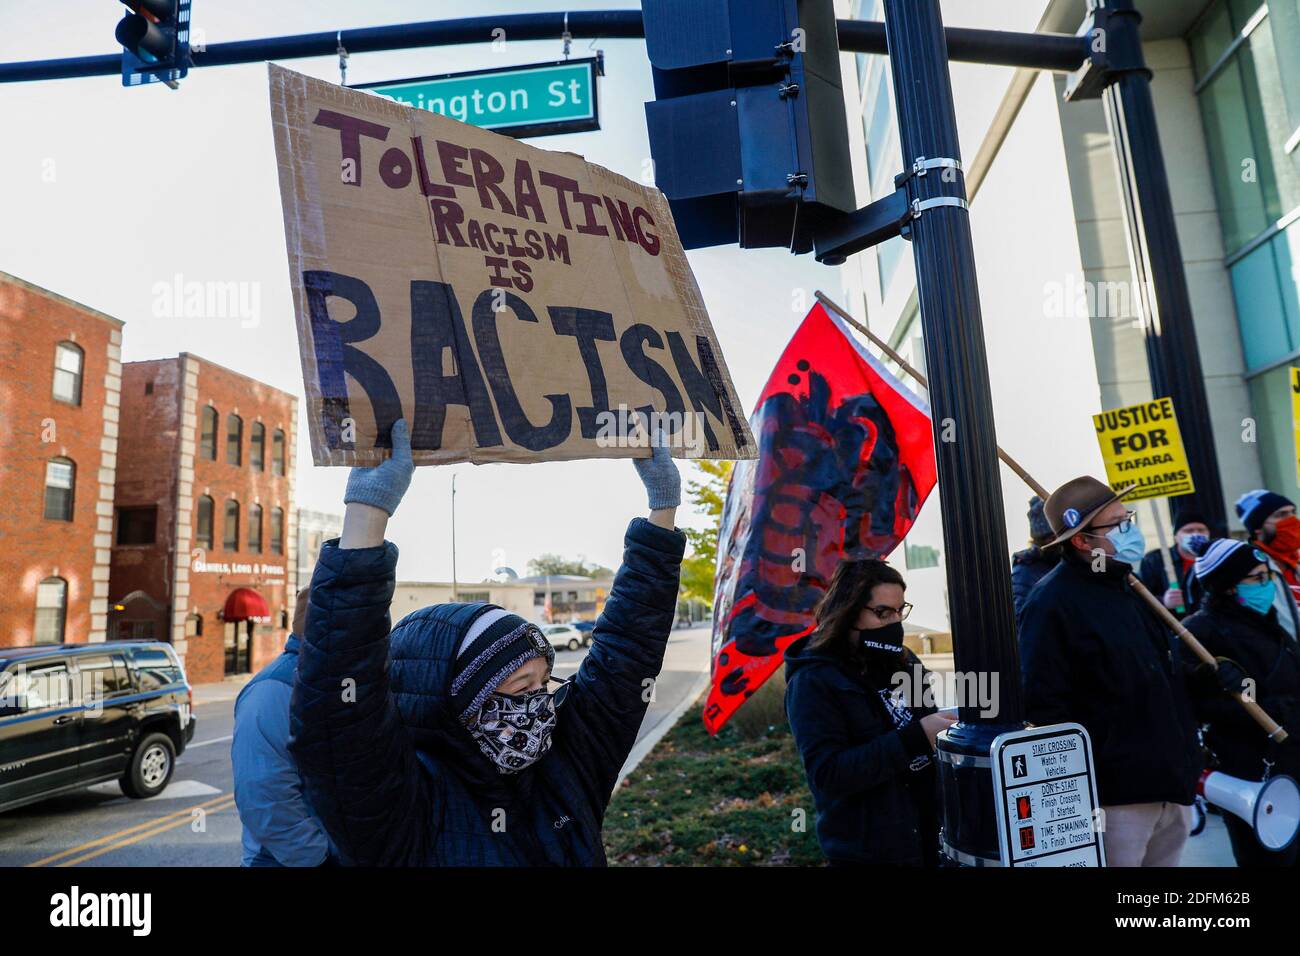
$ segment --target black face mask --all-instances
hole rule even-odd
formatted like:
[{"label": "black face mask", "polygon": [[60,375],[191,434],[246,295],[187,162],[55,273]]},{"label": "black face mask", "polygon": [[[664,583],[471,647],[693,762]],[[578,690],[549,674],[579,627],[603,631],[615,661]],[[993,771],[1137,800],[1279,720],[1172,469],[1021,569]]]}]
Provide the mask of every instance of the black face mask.
[{"label": "black face mask", "polygon": [[902,621],[897,621],[877,628],[859,632],[858,643],[861,649],[871,652],[896,654],[900,652],[903,646],[904,629]]}]

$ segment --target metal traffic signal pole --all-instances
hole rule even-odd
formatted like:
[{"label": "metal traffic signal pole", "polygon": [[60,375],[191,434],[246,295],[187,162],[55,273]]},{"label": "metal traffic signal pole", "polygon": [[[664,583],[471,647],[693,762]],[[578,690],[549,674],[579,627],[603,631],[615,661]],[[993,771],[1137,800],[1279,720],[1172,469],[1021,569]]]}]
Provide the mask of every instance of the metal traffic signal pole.
[{"label": "metal traffic signal pole", "polygon": [[1227,533],[1224,497],[1191,303],[1151,91],[1151,72],[1145,65],[1139,29],[1141,18],[1132,0],[1089,0],[1089,21],[1084,30],[1099,37],[1098,47],[1066,96],[1071,100],[1097,94],[1100,87],[1117,166],[1131,264],[1144,324],[1145,341],[1153,397],[1172,397],[1196,490],[1194,495],[1177,498],[1179,502],[1192,498],[1216,534]]},{"label": "metal traffic signal pole", "polygon": [[976,701],[961,701],[960,722],[940,737],[937,752],[943,805],[944,851],[952,861],[968,865],[996,865],[1000,859],[989,757],[991,743],[999,733],[1023,728],[1023,711],[1002,491],[979,295],[946,46],[938,0],[885,0],[886,34],[896,100],[904,173],[914,170],[911,232],[938,470],[955,671],[995,683],[993,716],[982,717]]}]

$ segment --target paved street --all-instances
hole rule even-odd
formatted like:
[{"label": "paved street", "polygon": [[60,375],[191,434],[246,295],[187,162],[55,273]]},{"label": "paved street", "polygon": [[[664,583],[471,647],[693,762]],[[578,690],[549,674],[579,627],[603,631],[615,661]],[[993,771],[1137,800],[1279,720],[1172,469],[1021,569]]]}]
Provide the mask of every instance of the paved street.
[{"label": "paved street", "polygon": [[[38,865],[57,866],[234,866],[240,862],[240,829],[234,803],[229,749],[233,727],[233,703],[239,685],[229,683],[195,688],[195,713],[198,721],[195,739],[179,759],[171,785],[158,797],[138,802],[123,796],[116,782],[0,814],[0,866]],[[700,676],[708,671],[709,630],[705,628],[674,630],[654,697],[638,736],[638,742],[665,730],[670,715],[702,688]],[[566,676],[573,674],[588,651],[557,651],[556,673]]]},{"label": "paved street", "polygon": [[[0,814],[0,866],[229,866],[238,865],[240,828],[233,802],[233,784],[229,752],[233,723],[233,702],[241,684],[229,682],[196,687],[197,737],[179,760],[171,785],[158,797],[140,802],[124,797],[116,783],[101,784],[85,791]],[[708,668],[708,628],[695,628],[673,632],[655,695],[639,733],[636,755],[671,725],[671,717],[697,696]],[[1225,867],[1234,865],[1222,818],[1212,813],[1203,833],[1190,839],[1183,857],[1183,866]],[[566,677],[575,672],[588,651],[557,651],[556,672]],[[952,664],[941,656],[927,659],[927,665],[939,671]]]}]

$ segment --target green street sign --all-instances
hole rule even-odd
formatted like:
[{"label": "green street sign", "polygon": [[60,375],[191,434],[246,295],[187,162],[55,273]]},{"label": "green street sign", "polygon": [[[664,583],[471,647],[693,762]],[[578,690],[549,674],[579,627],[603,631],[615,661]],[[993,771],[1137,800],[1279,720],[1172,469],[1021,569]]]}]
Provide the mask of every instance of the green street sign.
[{"label": "green street sign", "polygon": [[366,90],[415,108],[424,109],[515,138],[598,130],[597,77],[603,74],[603,56],[357,85],[352,88]]}]

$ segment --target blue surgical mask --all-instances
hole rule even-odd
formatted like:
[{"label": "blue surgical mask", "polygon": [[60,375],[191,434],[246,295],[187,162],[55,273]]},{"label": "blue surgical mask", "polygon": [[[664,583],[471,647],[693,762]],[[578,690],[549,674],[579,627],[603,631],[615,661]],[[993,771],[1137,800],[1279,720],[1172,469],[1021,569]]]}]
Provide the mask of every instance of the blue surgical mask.
[{"label": "blue surgical mask", "polygon": [[1146,543],[1142,532],[1135,522],[1130,522],[1127,531],[1122,531],[1117,527],[1108,532],[1106,536],[1115,547],[1114,559],[1132,565],[1139,563],[1146,552]]},{"label": "blue surgical mask", "polygon": [[1267,613],[1274,603],[1276,591],[1272,580],[1263,582],[1256,582],[1236,585],[1236,591],[1239,602],[1244,606],[1257,613],[1262,615]]}]

